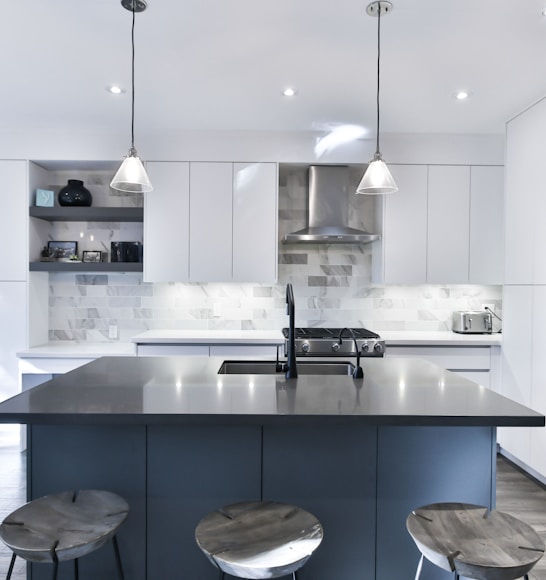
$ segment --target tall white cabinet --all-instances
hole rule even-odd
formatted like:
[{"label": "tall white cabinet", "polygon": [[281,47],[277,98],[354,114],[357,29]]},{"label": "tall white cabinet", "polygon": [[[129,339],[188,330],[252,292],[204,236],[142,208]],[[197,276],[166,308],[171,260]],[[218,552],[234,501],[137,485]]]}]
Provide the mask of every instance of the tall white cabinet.
[{"label": "tall white cabinet", "polygon": [[144,229],[144,281],[149,282],[228,282],[273,283],[277,277],[277,220],[278,172],[276,163],[184,162],[153,162],[147,164],[155,191],[145,199]]},{"label": "tall white cabinet", "polygon": [[[543,152],[546,148],[546,100],[542,100],[507,124],[505,235],[505,278],[503,306],[502,393],[507,396],[546,415],[546,338],[543,330],[546,326],[546,237],[544,225],[546,221],[546,175],[542,158]],[[506,428],[499,433],[502,450],[546,482],[546,428],[511,429]]]},{"label": "tall white cabinet", "polygon": [[27,228],[28,196],[24,193],[28,191],[27,162],[16,160],[0,160],[0,177],[2,184],[2,210],[0,214],[0,226],[4,237],[5,245],[0,272],[0,318],[3,330],[0,334],[0,400],[7,398],[18,392],[18,373],[16,352],[26,346],[28,327],[27,308],[26,304],[27,300],[28,241]]}]

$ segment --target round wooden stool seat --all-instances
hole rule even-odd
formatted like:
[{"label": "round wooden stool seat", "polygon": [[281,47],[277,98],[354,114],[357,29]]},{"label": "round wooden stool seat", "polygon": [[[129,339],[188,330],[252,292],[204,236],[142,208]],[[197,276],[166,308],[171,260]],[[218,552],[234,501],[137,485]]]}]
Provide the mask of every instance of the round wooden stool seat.
[{"label": "round wooden stool seat", "polygon": [[295,573],[309,558],[320,544],[323,537],[322,526],[315,516],[308,512],[295,506],[274,502],[262,502],[255,501],[231,504],[207,515],[197,525],[195,533],[197,544],[209,559],[223,572],[240,578],[255,579],[275,578]]},{"label": "round wooden stool seat", "polygon": [[117,530],[127,517],[129,510],[127,502],[116,494],[107,491],[93,490],[83,490],[76,492],[64,492],[35,499],[19,508],[6,517],[0,527],[0,538],[14,553],[28,561],[35,562],[57,562],[77,559],[97,549],[114,536]]},{"label": "round wooden stool seat", "polygon": [[424,557],[444,570],[453,571],[458,575],[479,580],[512,580],[525,576],[542,557],[545,549],[544,543],[535,531],[527,524],[508,514],[476,505],[460,503],[437,503],[415,509],[408,517],[406,523],[408,531]]}]

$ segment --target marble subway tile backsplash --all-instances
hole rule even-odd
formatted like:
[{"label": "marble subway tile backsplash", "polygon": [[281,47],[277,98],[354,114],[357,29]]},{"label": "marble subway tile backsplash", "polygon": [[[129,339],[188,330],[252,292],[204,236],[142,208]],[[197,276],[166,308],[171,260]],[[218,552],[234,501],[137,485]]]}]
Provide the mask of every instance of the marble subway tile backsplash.
[{"label": "marble subway tile backsplash", "polygon": [[[484,303],[493,303],[500,312],[501,304],[501,288],[496,286],[370,286],[363,287],[353,283],[352,277],[341,277],[348,285],[302,285],[297,277],[283,271],[278,285],[205,284],[145,284],[140,274],[113,274],[94,276],[55,274],[50,281],[50,340],[109,342],[108,329],[111,324],[118,327],[118,341],[128,341],[135,334],[150,329],[242,329],[275,330],[286,326],[285,283],[291,280],[294,284],[297,326],[363,326],[380,333],[389,330],[429,331],[450,330],[452,310],[477,309]],[[215,304],[220,304],[221,316],[216,318],[212,312]],[[308,276],[310,283],[320,277]]]},{"label": "marble subway tile backsplash", "polygon": [[[289,281],[293,284],[296,303],[296,323],[300,326],[363,326],[379,333],[389,330],[434,331],[451,329],[451,315],[454,310],[479,309],[484,302],[494,304],[499,315],[502,307],[502,287],[458,285],[448,286],[380,286],[372,283],[372,245],[329,245],[315,244],[285,245],[279,242],[278,284],[269,285],[235,284],[185,284],[181,283],[153,284],[143,283],[142,274],[122,273],[79,275],[61,273],[49,274],[49,340],[109,342],[108,331],[110,325],[118,326],[118,341],[128,341],[134,335],[149,329],[239,329],[275,330],[287,325],[285,286]],[[279,238],[306,225],[306,174],[302,168],[281,172],[279,195]],[[350,197],[349,226],[374,232],[374,196],[355,196]],[[136,230],[122,233],[109,231],[105,239],[138,239]],[[219,305],[221,316],[214,316],[214,305]],[[355,186],[360,176],[356,169],[353,176]],[[86,181],[97,188],[91,176]],[[93,197],[101,195],[95,188]]]}]

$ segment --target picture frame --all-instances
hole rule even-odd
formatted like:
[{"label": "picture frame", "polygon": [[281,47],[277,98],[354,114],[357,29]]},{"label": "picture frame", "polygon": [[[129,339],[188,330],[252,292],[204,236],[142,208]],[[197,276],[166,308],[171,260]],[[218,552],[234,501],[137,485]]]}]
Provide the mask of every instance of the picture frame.
[{"label": "picture frame", "polygon": [[87,263],[98,263],[102,262],[102,252],[100,251],[83,251],[82,256],[82,262]]},{"label": "picture frame", "polygon": [[42,189],[36,189],[36,207],[54,207],[54,191],[50,190]]},{"label": "picture frame", "polygon": [[66,262],[74,260],[75,255],[77,260],[77,241],[48,241],[48,256],[53,259],[57,261],[64,261]]}]

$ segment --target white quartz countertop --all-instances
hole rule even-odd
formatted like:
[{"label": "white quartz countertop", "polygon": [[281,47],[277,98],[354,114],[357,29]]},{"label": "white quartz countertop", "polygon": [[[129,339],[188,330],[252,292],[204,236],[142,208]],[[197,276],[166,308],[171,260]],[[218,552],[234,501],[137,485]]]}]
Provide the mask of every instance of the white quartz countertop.
[{"label": "white quartz countertop", "polygon": [[[152,330],[135,335],[129,343],[79,343],[67,341],[55,341],[18,352],[17,357],[22,358],[98,358],[104,356],[136,356],[136,344],[192,344],[275,345],[285,343],[281,330],[264,331],[192,330]],[[475,335],[454,333],[450,331],[437,332],[415,331],[388,331],[379,333],[388,346],[414,346],[502,346],[502,333]]]}]

